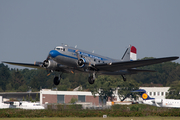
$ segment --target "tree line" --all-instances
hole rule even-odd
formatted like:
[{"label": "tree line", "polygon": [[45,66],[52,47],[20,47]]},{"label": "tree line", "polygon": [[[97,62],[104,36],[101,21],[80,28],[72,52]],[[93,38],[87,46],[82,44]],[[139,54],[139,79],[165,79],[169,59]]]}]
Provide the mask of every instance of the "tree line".
[{"label": "tree line", "polygon": [[[179,91],[180,93],[180,65],[179,63],[171,62],[166,62],[164,63],[158,64],[142,67],[139,68],[141,69],[154,70],[158,72],[152,72],[142,73],[130,75],[126,75],[127,81],[124,82],[121,76],[120,75],[116,76],[112,76],[102,75],[96,76],[96,80],[94,84],[90,85],[88,82],[88,74],[80,73],[73,73],[75,74],[67,73],[63,73],[60,85],[56,86],[53,83],[53,79],[55,75],[55,73],[50,73],[52,74],[48,76],[47,77],[48,73],[46,70],[38,69],[26,69],[28,68],[22,69],[11,69],[6,65],[2,63],[0,65],[0,92],[26,92],[29,90],[35,91],[39,91],[41,89],[50,89],[57,88],[57,90],[67,91],[68,90],[72,90],[78,86],[82,86],[83,90],[87,91],[91,91],[94,95],[98,94],[103,97],[101,98],[104,99],[113,99],[113,92],[118,91],[123,94],[119,95],[120,99],[123,100],[127,97],[132,96],[130,97],[135,97],[134,92],[133,95],[130,91],[137,89],[141,86],[147,87],[150,86],[154,86],[158,84],[161,84],[161,86],[170,86],[171,88],[169,93],[171,93],[170,98],[174,97],[176,94],[176,98],[180,98]],[[146,59],[148,58],[143,58]]]}]

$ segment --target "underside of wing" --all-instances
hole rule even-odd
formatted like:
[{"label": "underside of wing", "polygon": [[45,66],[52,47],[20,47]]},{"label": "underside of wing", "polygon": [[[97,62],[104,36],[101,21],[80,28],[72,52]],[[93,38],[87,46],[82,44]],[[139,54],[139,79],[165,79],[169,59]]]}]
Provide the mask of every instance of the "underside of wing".
[{"label": "underside of wing", "polygon": [[124,61],[109,63],[97,64],[95,65],[96,69],[98,69],[100,71],[109,71],[111,72],[121,70],[130,69],[134,68],[139,67],[150,65],[161,63],[174,60],[178,59],[180,57],[164,57],[166,58],[162,58],[148,59],[144,60],[128,61]]}]

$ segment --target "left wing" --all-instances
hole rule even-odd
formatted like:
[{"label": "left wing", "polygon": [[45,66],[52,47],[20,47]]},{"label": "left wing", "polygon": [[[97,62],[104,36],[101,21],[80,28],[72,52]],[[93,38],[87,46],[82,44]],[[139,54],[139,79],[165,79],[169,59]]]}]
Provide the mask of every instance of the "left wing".
[{"label": "left wing", "polygon": [[113,72],[115,71],[129,69],[139,67],[150,65],[164,62],[175,60],[179,58],[180,57],[164,57],[166,58],[161,58],[149,59],[143,60],[129,61],[115,62],[109,63],[97,64],[94,66],[97,70],[102,71],[108,71]]},{"label": "left wing", "polygon": [[[15,65],[19,66],[26,67],[34,68],[48,70],[40,64],[42,64],[42,62],[35,62],[34,64],[24,63],[10,62],[2,61],[2,63],[7,63],[8,64]],[[61,65],[59,63],[58,67],[57,67],[52,70],[66,72],[67,73],[71,72],[71,69],[73,68],[68,68],[67,66]]]},{"label": "left wing", "polygon": [[45,69],[46,68],[40,67],[40,66],[36,64],[22,63],[10,62],[2,61],[2,63],[7,63],[8,64],[20,66],[24,67],[37,68]]}]

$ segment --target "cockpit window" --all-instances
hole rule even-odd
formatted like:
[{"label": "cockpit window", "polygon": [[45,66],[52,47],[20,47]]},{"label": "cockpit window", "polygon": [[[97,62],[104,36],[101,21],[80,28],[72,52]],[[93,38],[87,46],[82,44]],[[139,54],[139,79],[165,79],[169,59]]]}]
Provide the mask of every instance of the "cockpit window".
[{"label": "cockpit window", "polygon": [[65,48],[61,47],[57,47],[57,48],[54,49],[56,50],[65,51]]}]

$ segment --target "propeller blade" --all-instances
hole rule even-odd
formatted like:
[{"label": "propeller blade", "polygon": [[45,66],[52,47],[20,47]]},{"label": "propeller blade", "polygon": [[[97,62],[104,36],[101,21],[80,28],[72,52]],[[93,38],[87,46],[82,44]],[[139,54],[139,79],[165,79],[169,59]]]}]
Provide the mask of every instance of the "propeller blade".
[{"label": "propeller blade", "polygon": [[52,73],[48,73],[47,76],[48,76]]}]

